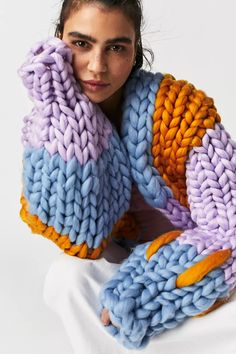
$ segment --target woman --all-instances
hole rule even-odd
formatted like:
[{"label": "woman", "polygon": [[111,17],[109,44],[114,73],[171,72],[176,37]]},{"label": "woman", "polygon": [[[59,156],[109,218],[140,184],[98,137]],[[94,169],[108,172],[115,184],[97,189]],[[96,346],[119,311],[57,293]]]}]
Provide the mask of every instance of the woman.
[{"label": "woman", "polygon": [[[212,100],[185,81],[176,81],[173,77],[139,71],[142,66],[143,55],[140,29],[142,14],[139,1],[64,1],[56,34],[61,40],[52,40],[39,44],[32,51],[28,61],[21,69],[20,73],[35,103],[35,109],[26,121],[24,136],[26,151],[24,161],[24,181],[25,185],[21,215],[34,232],[40,233],[54,241],[69,254],[84,258],[97,258],[105,248],[104,255],[98,262],[61,259],[48,275],[46,289],[60,268],[71,277],[75,274],[68,272],[71,263],[76,266],[75,277],[80,287],[80,294],[87,298],[90,278],[100,286],[107,281],[119,266],[106,261],[110,254],[116,255],[121,247],[112,242],[106,248],[109,238],[125,236],[125,245],[127,250],[126,238],[131,235],[132,246],[151,240],[155,240],[136,247],[133,252],[123,249],[121,259],[131,254],[111,281],[105,285],[101,294],[101,320],[111,333],[128,348],[140,348],[146,345],[150,337],[169,328],[173,328],[187,317],[204,313],[221,304],[233,289],[236,276],[234,269],[235,229],[235,183],[233,175],[235,168],[235,145],[224,130]],[[167,222],[161,227],[159,208],[173,224]],[[84,330],[87,319],[85,312],[79,333]],[[156,240],[156,235],[173,229]],[[54,307],[54,297],[47,301]],[[106,277],[102,273],[103,267],[107,269]],[[133,225],[132,220],[136,221],[138,229]],[[189,286],[195,289],[192,296]]]}]

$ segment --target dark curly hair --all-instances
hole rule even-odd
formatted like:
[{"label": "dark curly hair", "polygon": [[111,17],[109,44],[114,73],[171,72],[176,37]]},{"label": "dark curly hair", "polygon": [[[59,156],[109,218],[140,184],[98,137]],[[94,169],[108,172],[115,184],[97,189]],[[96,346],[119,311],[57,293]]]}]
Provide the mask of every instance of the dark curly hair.
[{"label": "dark curly hair", "polygon": [[[134,25],[135,32],[136,36],[136,44],[137,48],[135,62],[132,72],[142,67],[144,61],[148,64],[150,69],[152,64],[154,60],[154,54],[151,49],[143,48],[142,41],[141,33],[141,29],[143,21],[143,14],[141,0],[64,0],[62,4],[60,14],[58,19],[56,23],[55,36],[61,38],[62,38],[64,27],[65,22],[74,11],[78,10],[81,4],[87,3],[91,3],[96,2],[101,4],[108,8],[117,8],[121,9],[126,16],[131,20]],[[145,53],[149,53],[151,58],[149,60]]]}]

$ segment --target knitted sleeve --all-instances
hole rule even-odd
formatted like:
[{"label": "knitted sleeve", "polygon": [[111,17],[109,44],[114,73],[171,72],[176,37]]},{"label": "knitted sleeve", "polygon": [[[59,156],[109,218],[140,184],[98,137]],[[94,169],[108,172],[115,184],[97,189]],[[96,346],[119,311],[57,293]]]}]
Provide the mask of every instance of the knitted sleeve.
[{"label": "knitted sleeve", "polygon": [[97,105],[91,103],[86,96],[82,94],[73,74],[72,63],[72,54],[69,48],[60,40],[56,38],[51,38],[37,44],[29,53],[26,61],[18,71],[34,105],[30,114],[24,118],[24,123],[22,141],[24,146],[23,167],[23,184],[21,217],[30,227],[33,232],[40,234],[53,241],[68,254],[84,258],[97,258],[108,243],[113,226],[129,207],[131,188],[131,182],[129,164],[125,150],[116,132],[109,121],[101,111]]},{"label": "knitted sleeve", "polygon": [[206,314],[226,302],[236,285],[236,145],[221,123],[212,99],[185,80],[175,80],[172,75],[148,74],[141,71],[132,80],[128,89],[130,96],[127,100],[124,113],[123,140],[129,154],[132,176],[147,202],[162,211],[179,229],[164,234],[153,241],[137,246],[112,279],[104,285],[101,295],[101,309],[108,308],[111,321],[106,329],[127,348],[141,348],[146,346],[151,337],[161,334],[165,330],[174,328],[189,317]]}]

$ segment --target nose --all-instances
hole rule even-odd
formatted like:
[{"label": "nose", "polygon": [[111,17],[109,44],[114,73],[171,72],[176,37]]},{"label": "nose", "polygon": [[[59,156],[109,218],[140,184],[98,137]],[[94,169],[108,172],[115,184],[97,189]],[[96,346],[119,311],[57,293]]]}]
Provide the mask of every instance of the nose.
[{"label": "nose", "polygon": [[102,53],[91,53],[91,55],[89,59],[88,66],[88,70],[92,72],[97,73],[106,72],[107,70],[107,62],[104,54]]}]

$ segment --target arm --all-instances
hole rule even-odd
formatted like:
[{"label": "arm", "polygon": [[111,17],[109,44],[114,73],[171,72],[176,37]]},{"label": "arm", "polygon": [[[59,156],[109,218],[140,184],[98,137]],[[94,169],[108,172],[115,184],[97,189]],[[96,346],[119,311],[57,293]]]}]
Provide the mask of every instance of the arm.
[{"label": "arm", "polygon": [[111,124],[101,111],[97,105],[91,103],[86,96],[82,94],[73,74],[72,65],[72,56],[69,48],[59,39],[53,38],[39,44],[31,50],[26,61],[19,71],[21,77],[34,103],[34,108],[31,114],[26,118],[23,136],[25,148],[23,162],[23,191],[21,217],[31,228],[33,232],[38,233],[52,240],[69,254],[81,257],[97,258],[108,243],[113,226],[128,208],[131,190],[131,184],[129,170],[129,163],[126,156],[125,150]]},{"label": "arm", "polygon": [[[122,265],[117,273],[104,287],[101,293],[101,309],[108,309],[111,322],[107,328],[126,348],[141,348],[147,345],[150,337],[157,335],[168,329],[174,328],[188,317],[206,313],[226,300],[235,287],[236,273],[236,181],[235,177],[236,165],[236,146],[221,124],[212,99],[208,98],[204,93],[185,81],[176,81],[168,75],[158,86],[151,118],[147,113],[140,116],[141,123],[127,117],[124,135],[131,161],[133,177],[147,201],[150,201],[150,190],[147,178],[151,181],[157,174],[163,178],[159,186],[165,185],[173,191],[163,206],[163,199],[153,198],[150,202],[170,214],[168,205],[173,200],[188,211],[192,221],[189,228],[184,222],[185,231],[177,230],[162,235],[154,241],[138,246]],[[152,138],[143,130],[142,118],[153,133]],[[142,87],[139,79],[139,87],[135,95],[145,91],[145,80]],[[136,105],[132,105],[132,110],[140,111],[139,100],[136,98]],[[137,140],[130,143],[129,134],[134,131],[133,135]],[[142,150],[138,147],[144,145],[143,139],[148,149],[143,149],[142,154],[137,154]],[[148,173],[146,173],[156,168],[156,173]],[[148,89],[145,94],[150,97]],[[142,97],[141,104],[146,99]]]}]

